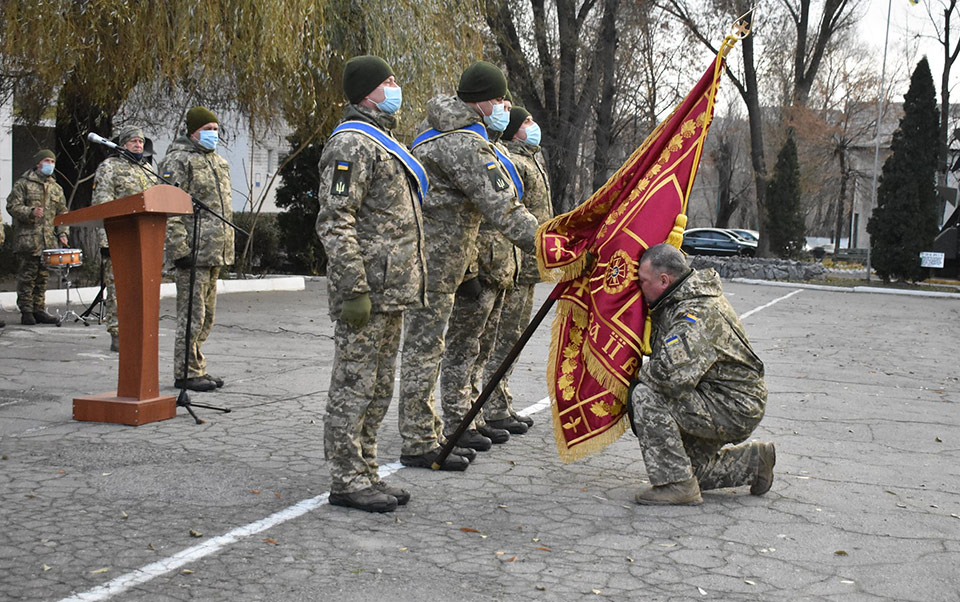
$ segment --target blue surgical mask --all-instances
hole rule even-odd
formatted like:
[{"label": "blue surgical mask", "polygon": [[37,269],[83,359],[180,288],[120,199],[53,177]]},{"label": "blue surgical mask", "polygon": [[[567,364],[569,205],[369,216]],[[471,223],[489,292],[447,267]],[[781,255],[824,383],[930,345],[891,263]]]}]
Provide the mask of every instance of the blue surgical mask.
[{"label": "blue surgical mask", "polygon": [[51,176],[54,172],[55,164],[51,163],[43,163],[40,168],[40,173],[46,176]]},{"label": "blue surgical mask", "polygon": [[198,144],[204,148],[211,150],[215,150],[217,146],[219,138],[218,137],[218,131],[212,130],[204,130],[200,132],[199,137]]},{"label": "blue surgical mask", "polygon": [[534,123],[533,124],[524,129],[526,137],[524,141],[527,145],[538,146],[541,140],[541,130],[538,124]]},{"label": "blue surgical mask", "polygon": [[390,114],[394,114],[400,109],[402,102],[402,91],[400,87],[383,87],[385,98],[381,103],[375,103],[378,108],[385,113]]},{"label": "blue surgical mask", "polygon": [[510,114],[504,109],[504,104],[492,104],[492,113],[488,116],[483,116],[483,121],[490,130],[501,132],[505,130],[509,124],[510,118]]}]

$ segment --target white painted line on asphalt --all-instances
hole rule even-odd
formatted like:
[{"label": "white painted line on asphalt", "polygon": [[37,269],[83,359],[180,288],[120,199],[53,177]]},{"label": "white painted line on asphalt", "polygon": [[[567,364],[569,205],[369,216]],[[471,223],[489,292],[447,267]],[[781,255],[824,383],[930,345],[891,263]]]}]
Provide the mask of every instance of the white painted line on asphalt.
[{"label": "white painted line on asphalt", "polygon": [[[153,579],[210,555],[243,538],[259,533],[295,518],[328,503],[329,492],[304,500],[260,520],[237,528],[223,535],[211,539],[161,560],[121,576],[88,591],[61,600],[60,602],[97,602],[106,600]],[[517,412],[522,415],[529,415],[550,406],[550,401],[547,397]],[[380,467],[379,471],[382,477],[387,477],[402,468],[401,463],[393,463]]]},{"label": "white painted line on asphalt", "polygon": [[779,298],[775,299],[770,302],[746,312],[740,315],[740,319],[744,320],[752,315],[769,307],[803,291],[798,289]]},{"label": "white painted line on asphalt", "polygon": [[[164,574],[208,556],[241,539],[261,532],[298,517],[316,508],[328,503],[329,492],[304,500],[260,520],[237,528],[223,535],[211,539],[166,558],[121,576],[93,589],[61,600],[61,602],[90,602],[103,601]],[[381,476],[386,477],[403,467],[399,462],[380,467]]]}]

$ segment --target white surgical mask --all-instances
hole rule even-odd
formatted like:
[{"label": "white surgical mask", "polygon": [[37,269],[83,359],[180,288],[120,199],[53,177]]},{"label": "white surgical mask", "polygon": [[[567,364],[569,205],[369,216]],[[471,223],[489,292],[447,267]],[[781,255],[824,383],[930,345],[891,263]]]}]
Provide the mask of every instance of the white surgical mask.
[{"label": "white surgical mask", "polygon": [[541,138],[541,130],[538,124],[534,123],[523,130],[526,136],[524,140],[526,144],[534,146],[539,145]]},{"label": "white surgical mask", "polygon": [[397,112],[401,106],[402,102],[402,91],[400,87],[384,87],[385,100],[379,103],[375,103],[378,108],[385,113],[389,114],[393,114]]},{"label": "white surgical mask", "polygon": [[211,150],[215,150],[217,146],[219,138],[218,137],[218,131],[214,130],[204,130],[200,132],[199,137],[198,144],[204,148]]},{"label": "white surgical mask", "polygon": [[490,130],[501,132],[505,130],[509,124],[510,118],[509,112],[505,110],[504,104],[493,104],[491,115],[487,116],[483,116],[483,121]]}]

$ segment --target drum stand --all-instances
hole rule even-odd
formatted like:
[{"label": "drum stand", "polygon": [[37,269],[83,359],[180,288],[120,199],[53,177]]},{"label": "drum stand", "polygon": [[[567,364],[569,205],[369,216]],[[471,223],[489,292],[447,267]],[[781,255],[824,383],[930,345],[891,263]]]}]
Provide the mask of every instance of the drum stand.
[{"label": "drum stand", "polygon": [[85,326],[89,326],[88,318],[77,313],[71,309],[70,288],[75,287],[69,278],[69,273],[72,265],[64,265],[62,266],[48,266],[52,269],[57,271],[61,286],[65,288],[66,294],[65,312],[61,315],[59,308],[57,311],[57,321],[56,326],[60,327],[65,320],[72,318],[76,321],[81,321]]}]

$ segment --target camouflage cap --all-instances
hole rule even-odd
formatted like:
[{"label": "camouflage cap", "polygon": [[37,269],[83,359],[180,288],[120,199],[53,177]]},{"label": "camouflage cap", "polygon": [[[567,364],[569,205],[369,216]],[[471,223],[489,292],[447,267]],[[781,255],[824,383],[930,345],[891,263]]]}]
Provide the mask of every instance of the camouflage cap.
[{"label": "camouflage cap", "polygon": [[122,146],[131,139],[136,138],[145,139],[142,129],[136,126],[127,126],[121,130],[118,139],[118,144]]}]

